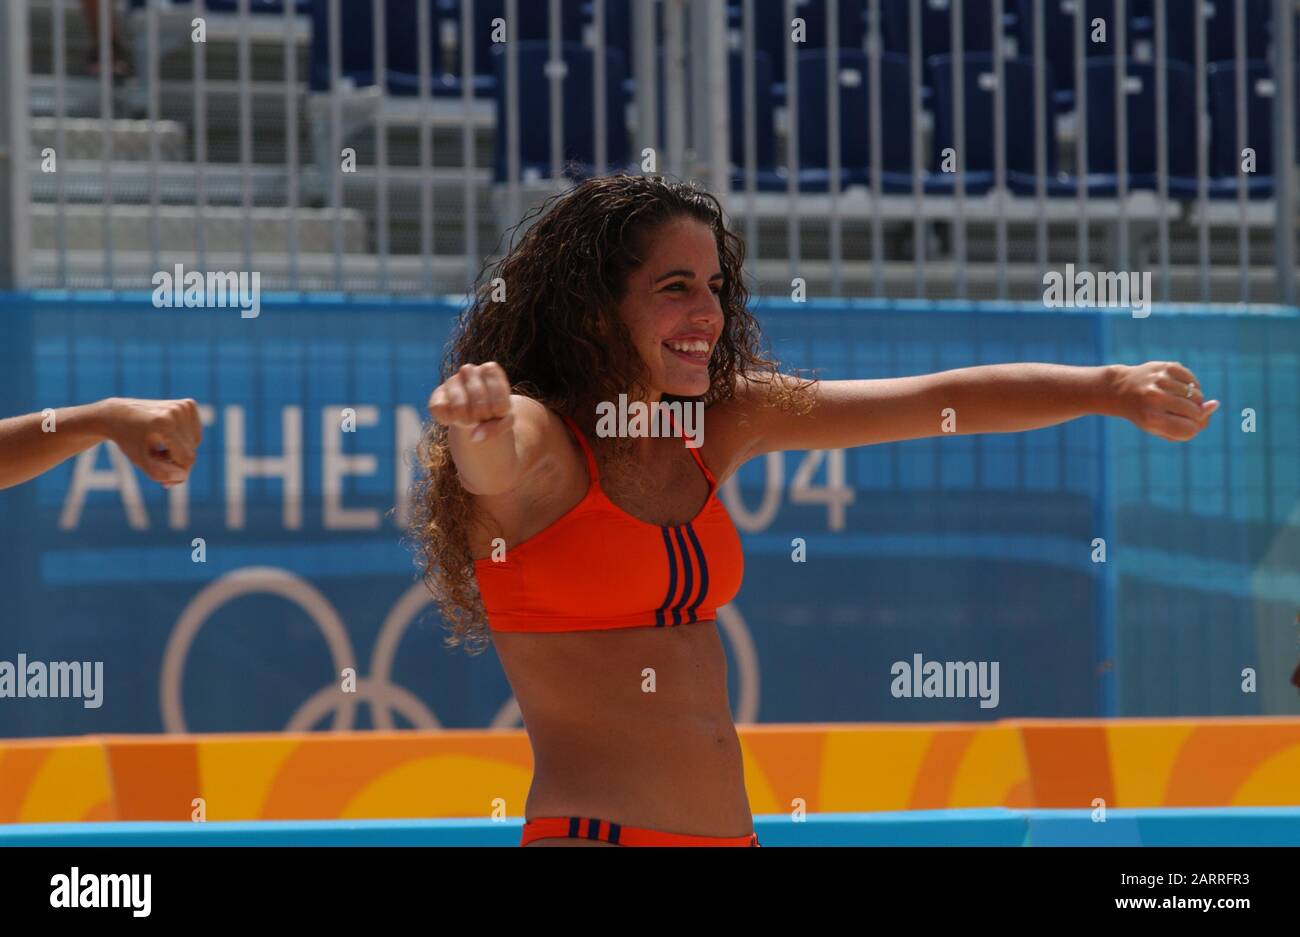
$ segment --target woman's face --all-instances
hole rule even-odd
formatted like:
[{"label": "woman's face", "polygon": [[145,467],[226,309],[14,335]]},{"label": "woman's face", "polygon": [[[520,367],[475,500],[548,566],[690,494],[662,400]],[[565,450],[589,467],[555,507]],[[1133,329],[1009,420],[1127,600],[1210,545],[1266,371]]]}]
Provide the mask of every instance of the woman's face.
[{"label": "woman's face", "polygon": [[650,233],[648,255],[642,266],[629,275],[626,294],[618,310],[649,372],[651,400],[656,400],[663,394],[688,397],[704,395],[710,387],[709,361],[723,326],[724,318],[719,293],[724,281],[713,233],[707,225],[692,218],[674,218]]}]

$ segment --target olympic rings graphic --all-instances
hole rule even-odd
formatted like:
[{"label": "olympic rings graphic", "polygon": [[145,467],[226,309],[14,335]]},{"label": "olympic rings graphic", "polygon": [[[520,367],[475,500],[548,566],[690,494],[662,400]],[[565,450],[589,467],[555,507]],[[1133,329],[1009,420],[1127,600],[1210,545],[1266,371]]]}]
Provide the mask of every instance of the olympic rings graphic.
[{"label": "olympic rings graphic", "polygon": [[[160,701],[164,730],[173,734],[187,732],[182,687],[185,663],[195,638],[208,618],[227,602],[246,595],[268,594],[282,597],[307,613],[325,640],[336,676],[297,707],[284,729],[291,732],[308,731],[327,715],[333,713],[332,730],[345,731],[353,729],[358,702],[368,703],[376,730],[397,729],[393,716],[394,709],[419,730],[442,728],[435,714],[412,692],[390,682],[399,643],[418,614],[433,601],[424,583],[415,583],[399,598],[384,619],[372,653],[372,676],[356,680],[356,692],[342,692],[336,681],[346,667],[356,670],[355,654],[345,626],[331,602],[312,584],[289,571],[274,567],[248,567],[225,574],[199,591],[185,607],[167,641],[161,670]],[[735,721],[744,723],[756,721],[759,704],[759,677],[757,652],[745,621],[733,604],[717,609],[718,626],[733,652],[738,667],[739,697]],[[492,718],[489,728],[514,728],[523,725],[519,707],[512,695]]]}]

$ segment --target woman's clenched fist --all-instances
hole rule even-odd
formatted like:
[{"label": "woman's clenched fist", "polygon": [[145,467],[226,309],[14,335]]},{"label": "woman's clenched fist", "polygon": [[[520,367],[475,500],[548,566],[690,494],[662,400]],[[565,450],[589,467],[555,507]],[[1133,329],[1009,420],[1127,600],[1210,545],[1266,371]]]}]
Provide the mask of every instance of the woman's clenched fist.
[{"label": "woman's clenched fist", "polygon": [[185,481],[195,461],[195,452],[202,439],[202,427],[197,403],[192,399],[162,400],[113,398],[104,402],[104,434],[116,444],[126,456],[150,478],[168,487]]},{"label": "woman's clenched fist", "polygon": [[513,424],[510,383],[503,368],[495,362],[488,362],[480,365],[464,364],[449,378],[432,392],[428,405],[431,417],[441,424],[470,430],[469,441],[478,442],[493,438],[509,430]]}]

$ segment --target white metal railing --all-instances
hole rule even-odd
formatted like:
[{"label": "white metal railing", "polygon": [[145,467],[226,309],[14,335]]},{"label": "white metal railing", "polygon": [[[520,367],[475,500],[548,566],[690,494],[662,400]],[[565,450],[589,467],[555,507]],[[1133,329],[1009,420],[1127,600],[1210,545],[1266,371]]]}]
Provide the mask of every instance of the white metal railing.
[{"label": "white metal railing", "polygon": [[[1108,40],[1113,52],[1114,127],[1090,125],[1091,4],[1074,0],[630,0],[503,0],[505,35],[544,2],[549,61],[542,76],[520,74],[519,42],[505,42],[503,111],[477,92],[476,33],[490,0],[387,0],[375,3],[314,0],[316,17],[287,0],[277,13],[255,12],[251,0],[209,7],[209,0],[148,0],[129,7],[101,2],[93,30],[73,0],[5,4],[0,169],[6,218],[3,284],[138,288],[184,253],[188,263],[263,268],[264,282],[285,288],[434,293],[467,287],[496,241],[538,198],[571,184],[562,174],[566,122],[591,117],[593,173],[633,168],[652,150],[658,171],[699,179],[725,200],[762,284],[783,292],[800,276],[832,295],[1030,298],[1065,256],[1079,267],[1152,268],[1159,299],[1296,302],[1296,0],[1265,0],[1272,23],[1267,94],[1273,95],[1272,190],[1252,198],[1255,180],[1239,168],[1235,185],[1211,176],[1210,141],[1230,132],[1240,154],[1255,137],[1248,36],[1259,0],[1184,3],[1177,0],[1113,0]],[[800,43],[782,42],[785,102],[777,108],[776,166],[760,166],[758,60],[776,17],[787,41],[795,24],[820,21],[825,59],[824,128],[800,117]],[[1171,148],[1168,27],[1191,16],[1194,29],[1195,190],[1171,190]],[[605,70],[612,15],[626,19],[631,97],[616,139],[627,141],[625,165],[615,166],[607,146],[611,85]],[[1232,126],[1212,126],[1206,17],[1234,30]],[[1073,114],[1054,121],[1045,20],[1071,10]],[[94,39],[107,66],[114,14],[136,52],[136,77],[116,83],[106,66],[95,80],[73,75],[73,42]],[[414,10],[418,65],[411,95],[392,94],[387,83],[393,16]],[[520,112],[521,83],[547,81],[549,172],[539,179],[522,164],[524,134],[536,134],[539,114]],[[1154,77],[1154,113],[1130,115],[1130,20],[1150,6],[1153,46],[1135,52]],[[28,111],[52,118],[57,172],[5,154],[28,136]],[[992,90],[990,185],[970,165],[972,142],[990,129],[967,124],[967,102]],[[1023,132],[1026,106],[1032,107],[1032,183],[1010,185],[1008,119]],[[582,88],[566,73],[563,39],[574,14],[584,20],[593,81]],[[1128,184],[1131,134],[1153,125],[1158,168],[1153,186]],[[1114,135],[1114,176],[1104,195],[1088,183],[1092,133]],[[348,66],[358,8],[368,9],[373,81],[361,81]],[[885,27],[904,38],[908,88],[881,85]],[[73,118],[99,120],[100,141],[95,164],[66,158]],[[941,95],[951,102],[952,179],[929,157]],[[124,120],[145,120],[150,138],[144,169],[114,152]],[[884,145],[910,136],[910,179],[886,192]],[[934,62],[922,59],[939,21],[951,53],[950,87],[933,88]],[[314,89],[300,61],[325,27],[326,87]],[[480,164],[480,145],[493,133],[505,137],[504,179]],[[1032,102],[1008,98],[1009,63],[1032,67]],[[188,166],[164,160],[160,141],[179,125],[188,139]],[[866,126],[866,163],[846,166],[840,151]],[[809,166],[800,149],[824,129],[826,165]],[[48,67],[25,62],[27,36],[49,47]],[[976,88],[967,87],[967,64],[982,53],[992,57]],[[886,124],[887,105],[906,100],[910,126]],[[841,112],[841,102],[866,84],[865,111]],[[342,154],[368,142],[370,159],[350,168]],[[147,213],[147,242],[129,239],[138,210]],[[1272,241],[1271,266],[1252,240],[1252,233]],[[1073,162],[1068,175],[1048,174],[1058,155]],[[207,24],[206,42],[190,35],[199,19]],[[415,158],[401,159],[407,137],[414,136]],[[988,21],[987,43],[968,27]],[[284,241],[264,249],[273,225]],[[1009,16],[1033,21],[1011,33]],[[267,140],[283,124],[283,144]]]}]

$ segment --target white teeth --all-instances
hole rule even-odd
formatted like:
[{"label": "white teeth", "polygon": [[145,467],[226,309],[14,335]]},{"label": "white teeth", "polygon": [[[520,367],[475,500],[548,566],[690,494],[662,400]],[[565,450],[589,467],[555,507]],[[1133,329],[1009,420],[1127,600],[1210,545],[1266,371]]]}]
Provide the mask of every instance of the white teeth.
[{"label": "white teeth", "polygon": [[709,347],[707,342],[700,340],[693,341],[671,341],[667,342],[670,348],[679,351],[687,353],[694,352],[707,352]]}]

